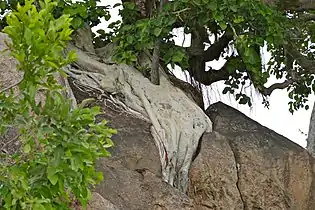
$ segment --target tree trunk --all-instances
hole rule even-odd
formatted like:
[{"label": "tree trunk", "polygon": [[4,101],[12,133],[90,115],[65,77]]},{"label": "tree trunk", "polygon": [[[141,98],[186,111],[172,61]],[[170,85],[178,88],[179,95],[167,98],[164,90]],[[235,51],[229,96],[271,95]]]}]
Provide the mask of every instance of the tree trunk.
[{"label": "tree trunk", "polygon": [[307,149],[314,158],[315,156],[315,102],[313,108],[311,115],[309,128],[307,140],[307,147],[306,147]]},{"label": "tree trunk", "polygon": [[[154,85],[138,71],[134,68],[126,65],[113,63],[107,64],[103,62],[110,53],[105,53],[105,57],[101,56],[103,54],[100,49],[95,50],[96,54],[86,51],[90,41],[88,30],[84,30],[80,36],[86,39],[78,44],[75,36],[73,41],[69,46],[67,51],[74,49],[77,54],[77,61],[71,64],[77,68],[71,68],[67,72],[81,89],[96,90],[96,92],[107,93],[115,101],[132,114],[136,113],[149,121],[151,125],[151,133],[154,138],[160,157],[162,169],[162,179],[166,182],[186,193],[188,182],[188,172],[202,135],[206,132],[212,132],[212,123],[208,117],[200,107],[183,91],[174,86],[159,64],[160,80],[160,85]],[[152,61],[152,56],[148,55],[141,60],[140,64],[144,66],[149,65]]]}]

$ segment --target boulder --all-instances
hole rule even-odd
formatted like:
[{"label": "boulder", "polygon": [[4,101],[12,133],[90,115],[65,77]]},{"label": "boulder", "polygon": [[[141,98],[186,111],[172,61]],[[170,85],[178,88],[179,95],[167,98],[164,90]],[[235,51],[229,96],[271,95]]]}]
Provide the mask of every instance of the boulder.
[{"label": "boulder", "polygon": [[199,155],[193,164],[190,171],[190,189],[189,193],[190,197],[194,199],[198,209],[266,209],[281,210],[285,209],[308,210],[315,209],[315,166],[314,158],[303,148],[284,137],[250,119],[240,112],[220,102],[210,106],[207,111],[213,123],[215,133],[204,136]]},{"label": "boulder", "polygon": [[[125,210],[153,209],[160,210],[170,209],[175,210],[187,210],[194,209],[193,202],[188,196],[166,183],[162,181],[161,166],[158,151],[153,138],[150,132],[150,128],[151,124],[145,120],[134,116],[127,112],[121,106],[114,104],[110,99],[98,100],[94,105],[100,105],[104,114],[99,116],[99,120],[104,119],[108,120],[111,127],[117,129],[118,133],[113,136],[114,146],[108,150],[111,152],[112,157],[99,160],[96,168],[104,174],[104,180],[94,189],[107,200],[115,205],[118,209]],[[74,93],[79,102],[89,96],[77,90]]]}]

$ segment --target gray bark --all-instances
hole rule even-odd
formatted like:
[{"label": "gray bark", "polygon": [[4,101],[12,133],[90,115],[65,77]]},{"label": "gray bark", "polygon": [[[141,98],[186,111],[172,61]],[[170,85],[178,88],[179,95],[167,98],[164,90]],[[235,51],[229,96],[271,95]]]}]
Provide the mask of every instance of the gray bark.
[{"label": "gray bark", "polygon": [[315,156],[315,102],[313,108],[311,115],[309,129],[307,141],[307,147],[306,147],[307,149],[314,158]]}]

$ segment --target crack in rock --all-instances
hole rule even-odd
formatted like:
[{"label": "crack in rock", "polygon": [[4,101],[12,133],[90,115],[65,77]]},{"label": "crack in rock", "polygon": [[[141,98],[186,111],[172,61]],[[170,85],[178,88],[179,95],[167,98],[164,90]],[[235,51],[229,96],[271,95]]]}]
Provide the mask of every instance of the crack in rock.
[{"label": "crack in rock", "polygon": [[236,187],[238,191],[242,202],[243,208],[244,210],[247,209],[246,204],[241,191],[240,188],[240,182],[239,184],[240,179],[240,175],[239,171],[241,167],[241,163],[240,165],[237,160],[238,160],[236,153],[233,148],[231,141],[232,140],[228,140],[228,143],[233,154],[235,162],[237,178],[236,185]]}]

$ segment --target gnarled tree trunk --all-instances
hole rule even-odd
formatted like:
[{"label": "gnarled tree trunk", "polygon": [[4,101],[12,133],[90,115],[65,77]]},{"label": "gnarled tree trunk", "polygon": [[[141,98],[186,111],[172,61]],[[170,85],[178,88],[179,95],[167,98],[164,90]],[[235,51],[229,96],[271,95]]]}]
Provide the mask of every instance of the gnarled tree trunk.
[{"label": "gnarled tree trunk", "polygon": [[[67,72],[81,88],[90,88],[111,94],[112,99],[119,103],[133,114],[137,113],[136,115],[148,120],[152,124],[151,131],[157,147],[159,151],[162,168],[162,179],[184,192],[186,191],[188,182],[188,171],[193,158],[196,154],[196,152],[200,139],[204,133],[212,131],[212,124],[209,118],[199,106],[179,88],[175,87],[161,67],[159,67],[160,75],[160,85],[154,85],[136,69],[130,66],[112,63],[107,64],[102,61],[110,61],[110,50],[107,54],[103,54],[101,48],[94,51],[100,54],[96,54],[85,50],[91,46],[91,39],[89,30],[85,29],[79,29],[80,38],[79,43],[75,35],[74,42],[69,44],[68,50],[75,50],[78,58],[76,62],[72,65],[77,68],[70,68]],[[152,63],[151,56],[144,56],[140,62],[144,65]],[[82,36],[85,38],[82,43]]]}]

